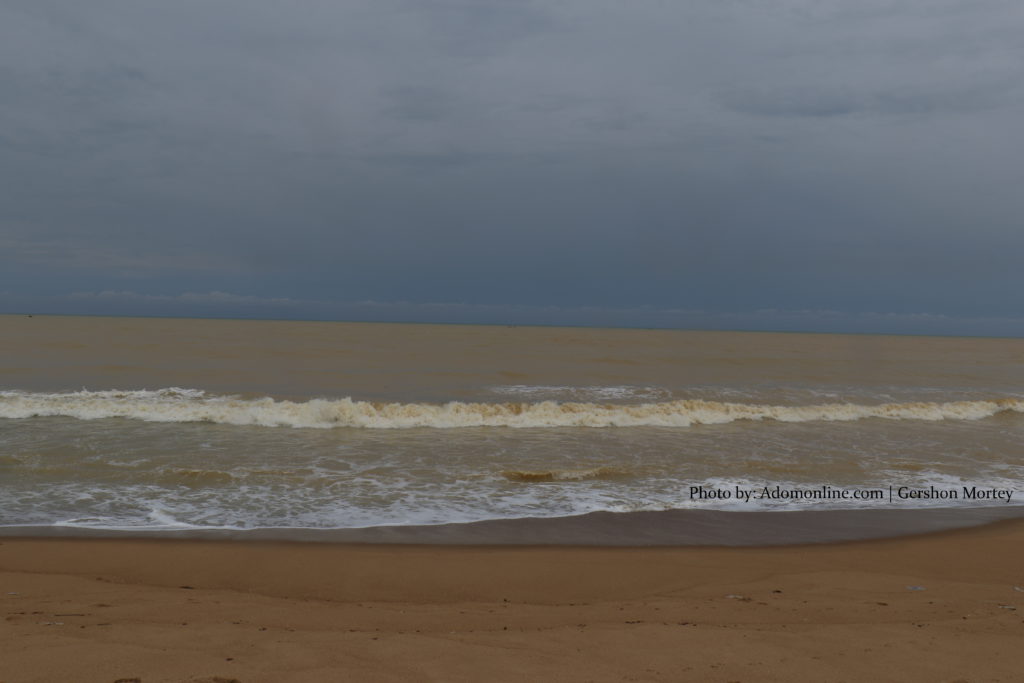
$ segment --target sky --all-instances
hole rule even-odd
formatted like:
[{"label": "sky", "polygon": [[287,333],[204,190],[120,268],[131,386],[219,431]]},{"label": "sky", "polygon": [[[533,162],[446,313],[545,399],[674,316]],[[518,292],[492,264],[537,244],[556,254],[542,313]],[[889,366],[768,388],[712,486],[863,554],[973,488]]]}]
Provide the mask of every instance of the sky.
[{"label": "sky", "polygon": [[1018,0],[631,0],[178,0],[6,0],[0,4],[0,312],[236,317],[1000,335],[1024,336],[1024,5]]}]

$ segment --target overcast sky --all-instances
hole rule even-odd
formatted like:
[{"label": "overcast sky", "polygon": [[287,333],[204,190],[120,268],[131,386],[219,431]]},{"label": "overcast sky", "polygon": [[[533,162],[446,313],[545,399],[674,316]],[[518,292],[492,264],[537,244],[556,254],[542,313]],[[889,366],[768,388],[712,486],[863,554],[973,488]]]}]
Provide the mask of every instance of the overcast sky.
[{"label": "overcast sky", "polygon": [[0,311],[832,330],[1024,335],[1024,4],[1017,0],[630,0],[177,0],[3,0],[0,4]]}]

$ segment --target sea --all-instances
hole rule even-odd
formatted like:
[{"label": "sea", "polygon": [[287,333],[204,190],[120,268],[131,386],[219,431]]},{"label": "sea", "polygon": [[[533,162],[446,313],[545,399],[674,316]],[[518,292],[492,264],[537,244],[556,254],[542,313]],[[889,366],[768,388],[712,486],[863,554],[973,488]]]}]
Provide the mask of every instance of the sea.
[{"label": "sea", "polygon": [[[1024,501],[1024,339],[497,326],[0,315],[0,534],[176,535],[412,542],[455,542],[706,543],[739,538],[748,543],[866,537],[1022,516]],[[802,526],[817,530],[808,537],[778,532]]]}]

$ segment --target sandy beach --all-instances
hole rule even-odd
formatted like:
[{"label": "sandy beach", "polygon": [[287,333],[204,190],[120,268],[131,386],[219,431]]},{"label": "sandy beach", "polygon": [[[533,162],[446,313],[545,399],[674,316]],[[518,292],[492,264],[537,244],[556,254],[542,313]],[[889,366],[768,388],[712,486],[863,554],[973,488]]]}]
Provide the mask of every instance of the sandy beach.
[{"label": "sandy beach", "polygon": [[1024,521],[1011,520],[976,528],[888,540],[765,548],[623,548],[406,546],[156,540],[3,538],[0,542],[0,598],[2,602],[0,682],[71,681],[112,683],[116,680],[281,682],[294,681],[863,681],[1018,681],[1024,661]]}]

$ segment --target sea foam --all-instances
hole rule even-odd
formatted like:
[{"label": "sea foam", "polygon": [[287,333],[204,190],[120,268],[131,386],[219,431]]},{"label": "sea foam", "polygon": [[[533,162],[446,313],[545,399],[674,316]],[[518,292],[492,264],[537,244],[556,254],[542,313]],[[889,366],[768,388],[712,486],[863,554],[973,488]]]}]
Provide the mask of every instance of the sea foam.
[{"label": "sea foam", "polygon": [[851,421],[873,418],[896,420],[977,420],[1008,412],[1024,413],[1024,399],[1004,397],[987,399],[940,402],[905,402],[877,404],[827,403],[794,406],[713,401],[695,399],[663,401],[629,405],[585,402],[467,402],[425,403],[375,402],[350,399],[314,399],[304,402],[207,394],[201,390],[171,388],[156,390],[120,391],[84,391],[62,393],[0,392],[0,418],[19,419],[46,416],[64,416],[82,419],[124,418],[158,422],[196,422],[273,427],[391,429],[425,427],[438,428],[493,427],[528,428],[570,427],[686,427],[694,425],[767,420],[786,422]]}]

